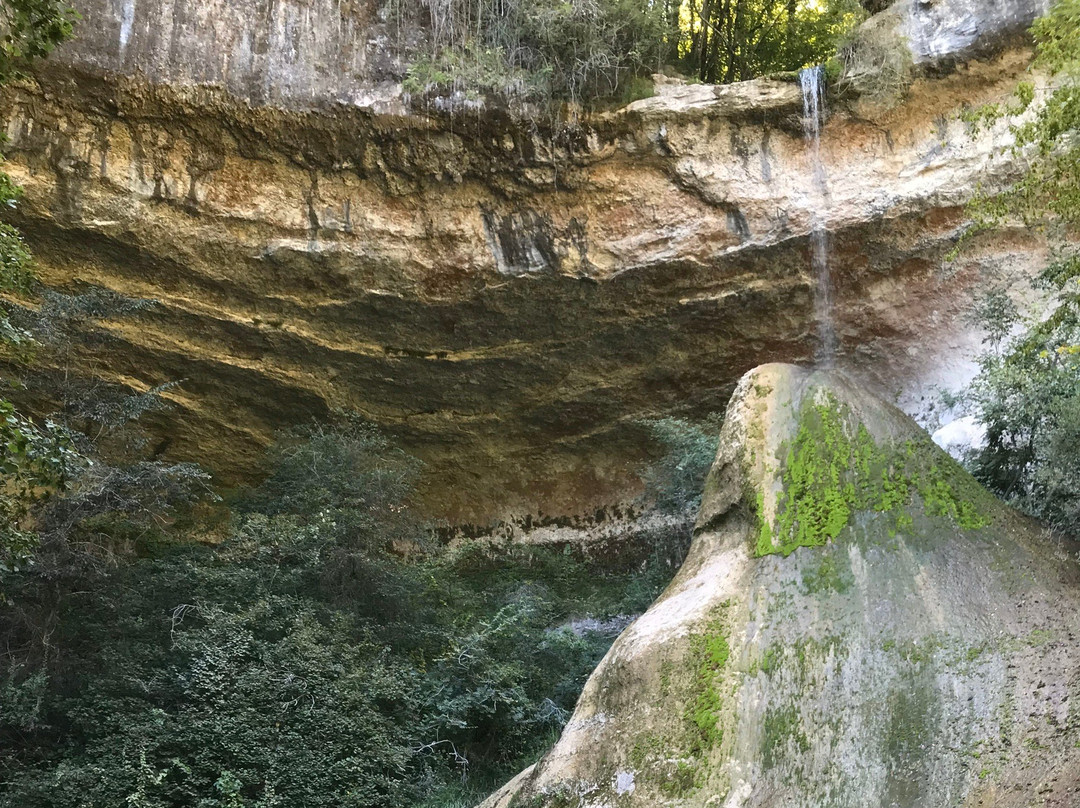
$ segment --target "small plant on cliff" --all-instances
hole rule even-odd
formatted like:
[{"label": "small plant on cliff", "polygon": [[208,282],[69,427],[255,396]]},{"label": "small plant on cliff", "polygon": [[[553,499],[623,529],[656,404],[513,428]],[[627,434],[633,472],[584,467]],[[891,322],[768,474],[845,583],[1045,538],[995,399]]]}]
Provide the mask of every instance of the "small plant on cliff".
[{"label": "small plant on cliff", "polygon": [[914,79],[914,61],[907,43],[899,29],[898,20],[879,16],[852,33],[850,39],[841,47],[838,58],[829,65],[831,76],[855,91],[864,103],[879,110],[891,109],[900,103]]}]

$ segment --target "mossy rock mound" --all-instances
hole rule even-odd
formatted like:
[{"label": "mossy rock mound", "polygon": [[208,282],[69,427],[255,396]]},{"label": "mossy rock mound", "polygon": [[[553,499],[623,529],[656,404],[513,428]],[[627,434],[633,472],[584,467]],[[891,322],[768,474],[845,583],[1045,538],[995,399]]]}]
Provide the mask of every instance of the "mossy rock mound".
[{"label": "mossy rock mound", "polygon": [[744,376],[728,409],[718,457],[711,472],[688,561],[660,600],[622,634],[591,678],[563,735],[551,752],[485,803],[484,808],[660,806],[714,806],[718,808],[945,808],[1080,805],[1080,684],[1080,577],[1072,552],[1051,544],[1038,527],[991,497],[899,410],[864,393],[839,373],[769,364]]}]

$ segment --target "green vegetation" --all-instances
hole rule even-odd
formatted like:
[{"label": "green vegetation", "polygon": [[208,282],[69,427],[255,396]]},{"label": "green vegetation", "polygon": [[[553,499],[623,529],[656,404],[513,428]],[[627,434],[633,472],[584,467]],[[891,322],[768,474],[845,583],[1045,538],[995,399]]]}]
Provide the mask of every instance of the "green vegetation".
[{"label": "green vegetation", "polygon": [[[853,446],[847,438],[844,425],[834,401],[819,405],[805,405],[801,411],[798,433],[783,465],[784,502],[779,511],[775,538],[780,541],[779,547],[763,534],[757,548],[758,556],[778,551],[786,557],[798,547],[820,546],[837,537],[850,518],[853,489],[843,484],[853,457]],[[860,449],[866,444],[859,442]]]},{"label": "green vegetation", "polygon": [[723,730],[720,722],[722,673],[727,663],[730,653],[724,614],[720,614],[709,622],[704,631],[691,638],[689,663],[694,677],[691,700],[686,709],[685,718],[691,726],[690,752],[698,758],[723,740]]},{"label": "green vegetation", "polygon": [[806,400],[799,409],[797,433],[781,465],[782,492],[777,503],[775,528],[764,515],[764,498],[759,492],[755,502],[759,527],[755,553],[759,557],[775,553],[787,556],[800,547],[822,547],[838,537],[859,510],[894,514],[898,527],[906,523],[905,510],[917,492],[928,515],[950,518],[960,529],[975,530],[990,523],[977,506],[978,488],[967,482],[961,468],[931,444],[910,441],[899,447],[879,447],[861,422],[856,428],[853,414],[830,395],[823,401]]},{"label": "green vegetation", "polygon": [[665,661],[661,667],[661,695],[682,699],[684,703],[680,721],[660,731],[641,733],[627,752],[626,762],[636,775],[639,785],[654,784],[662,795],[674,798],[684,797],[705,786],[713,769],[709,757],[724,741],[724,691],[732,685],[729,674],[731,650],[729,639],[729,611],[733,604],[726,601],[712,609],[706,621],[690,636],[686,654]]},{"label": "green vegetation", "polygon": [[700,80],[715,83],[728,83],[823,63],[836,52],[837,46],[865,16],[864,8],[855,0],[830,0],[826,2],[806,2],[786,0],[737,0],[733,2],[702,0],[683,4],[679,37],[679,54],[685,67],[692,69]]},{"label": "green vegetation", "polygon": [[453,0],[437,4],[421,4],[400,0],[389,0],[386,6],[405,42],[419,30],[426,37],[431,50],[409,66],[406,89],[415,94],[457,91],[473,97],[489,93],[528,100],[565,99],[577,101],[620,96],[631,80],[654,72],[663,61],[665,48],[664,10],[658,5],[637,0],[562,1],[558,0],[491,2],[487,0]]},{"label": "green vegetation", "polygon": [[[836,552],[827,552],[822,554],[817,564],[804,568],[802,572],[802,582],[804,591],[808,594],[824,592],[836,592],[843,593],[849,591],[854,583],[854,577],[850,569],[850,564],[838,564]],[[762,668],[767,664],[763,659]]]},{"label": "green vegetation", "polygon": [[789,744],[794,744],[798,751],[805,752],[810,748],[809,740],[801,727],[801,720],[797,709],[793,705],[785,708],[773,708],[766,711],[764,722],[763,763],[766,770],[771,769],[788,756]]},{"label": "green vegetation", "polygon": [[[588,675],[631,613],[645,609],[671,574],[671,566],[653,561],[648,546],[614,564],[568,547],[546,548],[467,542],[441,548],[407,505],[418,463],[392,447],[370,426],[344,415],[335,425],[317,424],[285,435],[271,453],[272,471],[264,484],[235,501],[230,522],[212,506],[176,496],[151,519],[134,507],[123,510],[64,491],[34,510],[34,522],[50,537],[36,564],[8,575],[11,607],[0,612],[0,806],[399,806],[471,804],[545,750],[565,722]],[[220,541],[212,546],[190,540],[216,524]]]},{"label": "green vegetation", "polygon": [[720,416],[713,416],[699,423],[671,417],[645,422],[653,440],[662,450],[662,454],[645,469],[643,480],[645,487],[644,501],[648,505],[666,513],[696,512],[700,504],[704,483],[717,454],[721,420]]},{"label": "green vegetation", "polygon": [[687,795],[697,787],[698,775],[697,767],[690,763],[681,760],[676,763],[675,770],[662,780],[660,784],[660,792],[666,796],[676,798]]},{"label": "green vegetation", "polygon": [[[1054,76],[1056,88],[1042,98],[1030,120],[1015,126],[1016,150],[1030,158],[1030,169],[1024,178],[1002,194],[981,196],[970,206],[975,223],[971,234],[1017,219],[1045,233],[1058,250],[1035,283],[1052,300],[1048,311],[1036,312],[1030,319],[1022,317],[1003,290],[994,293],[978,303],[977,314],[987,333],[987,349],[980,360],[980,372],[964,397],[987,429],[987,445],[969,459],[973,473],[995,493],[1062,532],[1080,535],[1080,253],[1070,233],[1080,221],[1080,28],[1080,0],[1061,0],[1032,28],[1037,45],[1036,65]],[[1025,81],[1008,101],[969,112],[966,118],[973,129],[987,126],[1007,115],[1016,115],[1028,109],[1037,97],[1034,85]]]},{"label": "green vegetation", "polygon": [[[1,0],[0,5],[0,84],[22,73],[32,61],[46,56],[60,43],[71,37],[78,16],[72,7],[62,0]],[[4,194],[0,181],[0,198]]]},{"label": "green vegetation", "polygon": [[534,101],[561,99],[579,102],[646,97],[641,80],[652,73],[670,71],[710,83],[728,83],[825,62],[866,13],[857,0],[603,0],[501,0],[452,0],[434,5],[389,0],[384,7],[402,43],[413,43],[419,33],[429,50],[410,65],[405,87],[413,95],[460,93],[466,101],[488,94]]},{"label": "green vegetation", "polygon": [[2,586],[6,576],[18,572],[32,561],[38,545],[38,535],[27,527],[27,520],[32,509],[65,487],[70,474],[69,465],[78,459],[71,440],[65,431],[47,421],[42,427],[19,414],[10,402],[0,399],[0,465],[5,481],[0,491],[0,597],[4,594]]},{"label": "green vegetation", "polygon": [[860,28],[841,48],[839,58],[826,64],[826,71],[833,83],[842,81],[846,87],[855,93],[864,104],[881,109],[891,109],[901,101],[914,79],[915,71],[913,57],[900,28],[895,20],[876,18]]},{"label": "green vegetation", "polygon": [[[67,432],[52,422],[36,423],[18,412],[12,403],[0,396],[0,468],[5,478],[0,490],[0,599],[4,598],[4,577],[32,562],[39,538],[26,524],[31,511],[38,503],[66,487],[70,466],[76,461],[76,453]],[[66,3],[55,0],[0,0],[0,85],[18,77],[31,62],[46,55],[58,44],[71,36],[76,13]],[[33,292],[34,278],[31,255],[20,234],[14,227],[0,221],[0,348],[13,359],[21,359],[28,346],[29,334],[11,322],[7,300],[25,298]],[[20,200],[21,190],[2,169],[3,160],[0,156],[0,208],[15,208]]]}]

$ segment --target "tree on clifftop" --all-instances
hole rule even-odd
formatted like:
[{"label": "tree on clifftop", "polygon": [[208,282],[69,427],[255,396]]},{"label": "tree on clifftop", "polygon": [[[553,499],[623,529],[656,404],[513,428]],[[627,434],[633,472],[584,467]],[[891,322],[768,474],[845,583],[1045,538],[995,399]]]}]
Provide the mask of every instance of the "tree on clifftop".
[{"label": "tree on clifftop", "polygon": [[795,0],[692,0],[684,5],[683,59],[702,82],[732,83],[775,72],[791,70],[823,62],[835,53],[839,41],[866,16],[858,0],[826,0],[822,2]]},{"label": "tree on clifftop", "polygon": [[5,82],[16,76],[34,60],[45,57],[60,43],[71,37],[77,16],[73,8],[62,0],[1,0],[0,9],[0,83]]},{"label": "tree on clifftop", "polygon": [[487,93],[535,101],[558,99],[587,103],[601,99],[633,100],[651,92],[647,76],[670,68],[703,82],[729,83],[824,62],[834,54],[840,41],[867,15],[858,0],[509,0],[422,0],[386,0],[385,10],[406,42],[419,31],[427,41],[428,52],[413,60],[404,86],[415,96],[447,91],[473,97]]}]

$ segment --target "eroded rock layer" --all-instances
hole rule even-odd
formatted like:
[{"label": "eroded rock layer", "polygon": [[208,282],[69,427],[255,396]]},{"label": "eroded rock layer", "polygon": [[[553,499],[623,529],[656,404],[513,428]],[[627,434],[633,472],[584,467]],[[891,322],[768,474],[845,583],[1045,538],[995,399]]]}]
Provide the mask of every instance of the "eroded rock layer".
[{"label": "eroded rock layer", "polygon": [[543,759],[486,802],[482,808],[638,806],[703,806],[793,808],[924,808],[1074,806],[1080,798],[1080,731],[1070,705],[1080,696],[1080,573],[1073,558],[1054,552],[1037,525],[1009,510],[984,490],[900,411],[868,395],[841,374],[772,364],[745,375],[731,401],[687,563],[661,598],[621,635],[589,681],[562,738]]},{"label": "eroded rock layer", "polygon": [[803,104],[797,83],[767,79],[729,87],[663,85],[656,97],[570,125],[521,121],[495,111],[433,118],[372,112],[356,106],[256,107],[216,86],[166,85],[99,71],[128,62],[93,62],[84,43],[70,60],[61,56],[35,79],[5,92],[1,105],[10,171],[28,192],[14,218],[28,235],[46,282],[59,288],[90,283],[159,302],[152,310],[108,324],[108,336],[84,347],[78,364],[135,389],[185,379],[170,395],[177,409],[159,424],[161,453],[207,464],[229,482],[249,476],[275,429],[339,408],[357,409],[422,458],[439,491],[428,504],[433,513],[460,523],[528,513],[578,514],[634,496],[645,443],[639,419],[668,414],[696,416],[721,409],[739,374],[764,361],[809,359],[816,341],[808,237],[816,215],[829,227],[841,364],[916,410],[927,388],[962,376],[977,338],[963,315],[974,293],[1000,277],[1021,277],[1040,261],[1040,242],[1022,230],[985,234],[954,264],[944,260],[964,226],[963,205],[978,184],[1002,182],[1017,168],[998,148],[1008,142],[1008,122],[973,137],[957,116],[964,106],[1001,98],[1027,66],[1029,54],[1014,50],[914,85],[905,104],[871,122],[835,106],[821,143],[828,197],[816,189],[800,119]]}]

